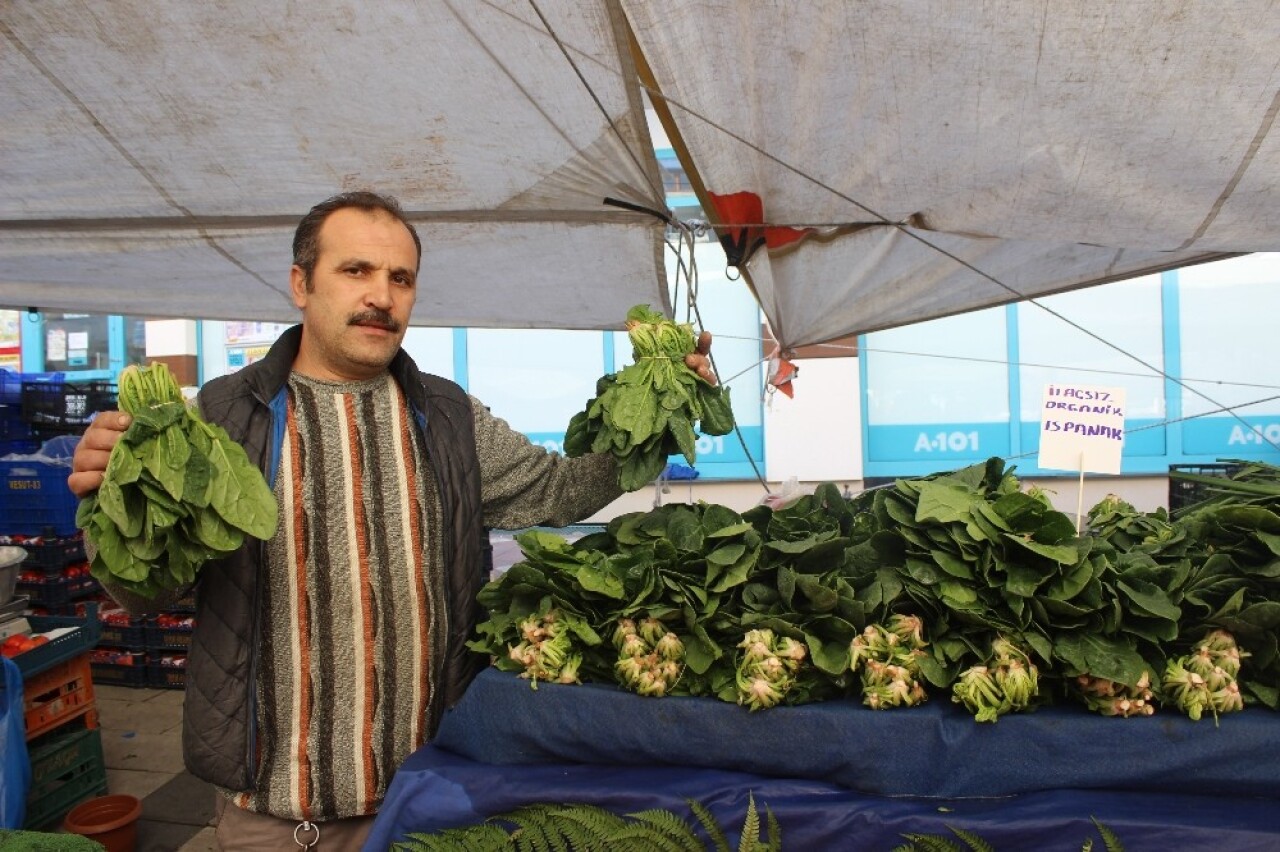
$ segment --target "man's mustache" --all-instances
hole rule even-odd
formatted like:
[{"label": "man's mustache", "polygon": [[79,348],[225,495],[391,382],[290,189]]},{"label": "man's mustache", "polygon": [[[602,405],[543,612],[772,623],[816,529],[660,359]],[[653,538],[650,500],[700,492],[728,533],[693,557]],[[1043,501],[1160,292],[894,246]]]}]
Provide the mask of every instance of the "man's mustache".
[{"label": "man's mustache", "polygon": [[351,315],[348,320],[348,325],[372,325],[389,331],[396,332],[400,330],[399,323],[395,321],[389,312],[376,309],[371,309]]}]

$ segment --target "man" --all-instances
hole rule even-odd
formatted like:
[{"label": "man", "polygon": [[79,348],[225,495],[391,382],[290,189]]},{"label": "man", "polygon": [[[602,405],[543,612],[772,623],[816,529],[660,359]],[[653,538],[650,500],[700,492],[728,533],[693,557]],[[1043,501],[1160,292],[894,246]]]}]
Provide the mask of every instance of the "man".
[{"label": "man", "polygon": [[[197,617],[188,660],[183,734],[184,758],[189,772],[214,784],[227,797],[217,832],[221,847],[239,852],[308,846],[322,850],[359,849],[397,765],[433,735],[444,710],[456,702],[484,660],[464,647],[475,621],[487,527],[562,526],[590,515],[619,496],[616,465],[609,454],[569,459],[536,447],[450,381],[421,373],[400,347],[416,297],[422,245],[393,199],[356,191],[331,198],[312,209],[297,227],[289,286],[303,321],[283,335],[264,360],[206,384],[197,399],[205,419],[221,424],[261,467],[276,494],[281,524],[270,542],[249,541],[230,558],[203,567],[197,589]],[[98,416],[76,449],[68,485],[81,498],[100,486],[111,449],[130,419],[119,411]],[[152,611],[165,605],[108,589],[133,612]]]}]

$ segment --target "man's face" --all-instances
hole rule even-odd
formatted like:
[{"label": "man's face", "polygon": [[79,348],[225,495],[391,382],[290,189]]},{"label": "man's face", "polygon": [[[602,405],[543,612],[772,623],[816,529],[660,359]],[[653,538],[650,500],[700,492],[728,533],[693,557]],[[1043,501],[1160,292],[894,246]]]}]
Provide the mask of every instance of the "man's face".
[{"label": "man's face", "polygon": [[291,290],[295,304],[303,311],[303,336],[294,369],[308,376],[331,380],[355,380],[371,378],[385,370],[401,344],[416,297],[418,253],[409,230],[386,212],[343,207],[326,217],[319,234],[319,253],[310,282],[296,264],[291,271]]}]

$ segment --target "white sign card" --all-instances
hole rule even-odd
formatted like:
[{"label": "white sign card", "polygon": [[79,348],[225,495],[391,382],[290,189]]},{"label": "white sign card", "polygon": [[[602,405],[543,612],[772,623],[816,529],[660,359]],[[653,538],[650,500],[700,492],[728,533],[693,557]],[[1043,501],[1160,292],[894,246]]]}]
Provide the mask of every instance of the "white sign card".
[{"label": "white sign card", "polygon": [[1038,464],[1041,468],[1110,474],[1119,474],[1124,440],[1125,388],[1067,384],[1051,384],[1045,387],[1042,407],[1039,455]]}]

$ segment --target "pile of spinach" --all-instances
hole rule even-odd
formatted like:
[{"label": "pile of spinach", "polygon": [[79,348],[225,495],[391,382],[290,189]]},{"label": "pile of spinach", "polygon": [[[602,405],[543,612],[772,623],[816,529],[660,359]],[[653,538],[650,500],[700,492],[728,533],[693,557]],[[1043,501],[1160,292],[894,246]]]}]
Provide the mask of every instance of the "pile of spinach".
[{"label": "pile of spinach", "polygon": [[[1253,699],[1274,709],[1280,709],[1280,508],[1280,467],[1257,461],[1230,460],[1234,471],[1230,477],[1213,478],[1184,474],[1170,474],[1202,482],[1210,488],[1206,498],[1177,512],[1174,522],[1185,531],[1191,544],[1185,593],[1189,618],[1197,628],[1221,628],[1229,631],[1250,655],[1241,668],[1241,686]],[[1197,640],[1202,629],[1187,638]]]},{"label": "pile of spinach", "polygon": [[246,534],[264,540],[274,533],[277,522],[276,500],[260,471],[220,426],[206,422],[188,405],[168,368],[162,362],[143,368],[131,366],[120,375],[118,396],[120,409],[132,416],[132,422],[111,453],[101,488],[80,503],[76,521],[96,550],[90,574],[148,598],[192,584],[203,562],[238,549]]},{"label": "pile of spinach", "polygon": [[660,475],[670,455],[681,453],[691,466],[696,462],[696,430],[708,435],[724,435],[733,430],[734,423],[728,388],[720,387],[704,364],[710,337],[704,332],[700,346],[689,324],[677,323],[641,304],[628,311],[626,325],[633,348],[634,363],[597,381],[596,395],[569,421],[564,444],[565,454],[573,458],[591,452],[611,452],[619,463],[619,483],[624,491],[636,491]]},{"label": "pile of spinach", "polygon": [[1045,702],[1071,698],[1077,677],[1101,678],[1131,687],[1162,672],[1166,662],[1216,627],[1232,631],[1250,654],[1240,679],[1251,701],[1279,710],[1280,526],[1277,504],[1220,502],[1176,521],[1162,510],[1146,514],[1113,497],[1092,507],[1084,534],[1037,489],[1024,490],[1005,461],[995,457],[982,464],[895,483],[845,499],[830,482],[781,509],[759,506],[740,514],[715,504],[671,505],[618,517],[603,531],[571,543],[552,533],[532,530],[517,537],[526,558],[486,587],[479,599],[489,612],[471,647],[492,654],[500,668],[519,668],[504,656],[524,617],[556,607],[583,624],[583,679],[612,682],[615,651],[608,640],[619,618],[658,617],[684,641],[686,669],[672,694],[712,695],[734,701],[735,649],[746,631],[760,627],[805,643],[809,657],[787,704],[855,694],[849,643],[864,629],[897,613],[922,617],[929,646],[919,669],[933,687],[948,690],[965,668],[985,662],[996,639],[1012,640],[1037,658]]}]

